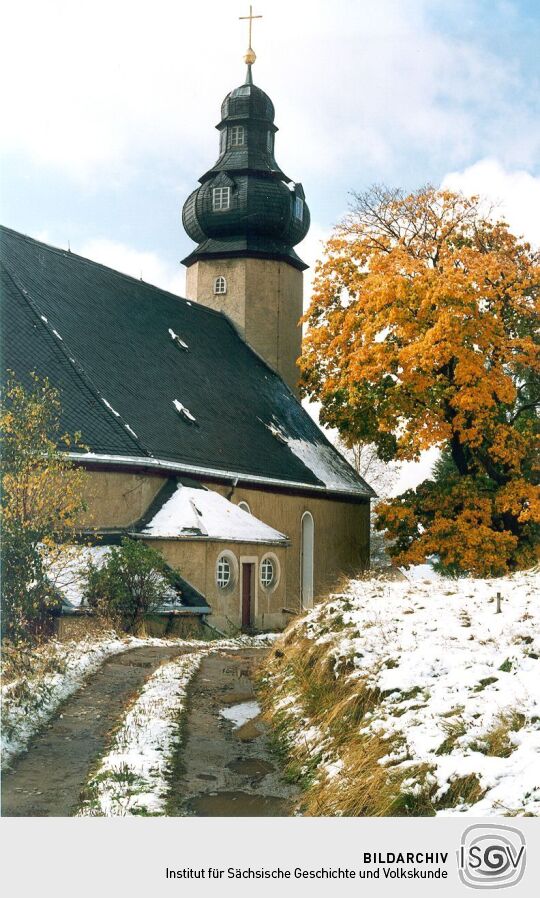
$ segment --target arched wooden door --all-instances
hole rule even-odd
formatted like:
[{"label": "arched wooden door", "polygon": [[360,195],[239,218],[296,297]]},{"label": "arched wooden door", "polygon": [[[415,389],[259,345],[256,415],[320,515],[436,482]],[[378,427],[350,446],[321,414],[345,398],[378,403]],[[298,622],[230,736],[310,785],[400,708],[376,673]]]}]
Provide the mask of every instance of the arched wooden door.
[{"label": "arched wooden door", "polygon": [[314,579],[314,523],[312,515],[306,511],[302,517],[301,526],[301,592],[302,608],[313,608]]}]

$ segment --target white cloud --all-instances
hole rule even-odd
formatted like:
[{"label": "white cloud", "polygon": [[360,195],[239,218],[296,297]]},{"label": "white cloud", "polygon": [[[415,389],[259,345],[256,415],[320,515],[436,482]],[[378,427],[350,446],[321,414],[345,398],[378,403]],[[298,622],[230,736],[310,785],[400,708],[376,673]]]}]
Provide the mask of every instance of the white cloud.
[{"label": "white cloud", "polygon": [[525,238],[536,246],[540,246],[540,176],[536,177],[524,170],[508,170],[495,158],[485,158],[463,170],[447,174],[444,178],[441,186],[470,195],[478,194],[485,197],[495,205],[494,211],[497,216],[505,218],[514,233]]},{"label": "white cloud", "polygon": [[80,246],[71,246],[72,251],[107,266],[181,296],[185,296],[185,274],[183,270],[176,270],[166,264],[158,254],[148,251],[139,251],[122,243],[104,238],[95,238],[85,242]]},{"label": "white cloud", "polygon": [[[56,167],[93,188],[97,176],[108,181],[130,177],[142,160],[175,161],[180,171],[214,159],[218,143],[210,123],[217,121],[222,95],[241,80],[246,39],[245,25],[235,21],[242,10],[236,0],[203,0],[196,4],[171,0],[93,0],[92,4],[61,0],[19,0],[4,8],[3,29],[10,37],[2,46],[3,82],[11,85],[3,98],[4,144],[7,150],[29,157],[38,164]],[[433,0],[364,0],[342,0],[338,5],[324,0],[272,0],[254,31],[258,57],[254,77],[277,102],[279,159],[292,177],[318,177],[346,169],[355,185],[366,164],[376,165],[382,176],[391,162],[407,153],[429,151],[434,157],[464,159],[489,145],[516,146],[523,157],[532,155],[539,142],[539,128],[534,119],[518,129],[511,126],[521,114],[518,96],[520,84],[514,63],[480,48],[480,44],[450,38],[427,21]]]},{"label": "white cloud", "polygon": [[304,273],[304,311],[306,311],[311,301],[312,289],[315,263],[322,258],[324,245],[331,235],[331,230],[323,227],[316,222],[312,222],[308,233],[306,237],[299,245],[295,247],[295,250],[300,257],[309,267]]}]

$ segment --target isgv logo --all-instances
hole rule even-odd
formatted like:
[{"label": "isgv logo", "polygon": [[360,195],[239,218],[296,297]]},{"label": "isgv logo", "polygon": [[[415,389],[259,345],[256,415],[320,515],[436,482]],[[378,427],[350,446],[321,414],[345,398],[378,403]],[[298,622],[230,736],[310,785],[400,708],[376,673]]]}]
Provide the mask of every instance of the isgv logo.
[{"label": "isgv logo", "polygon": [[516,885],[523,877],[526,861],[526,847],[524,835],[515,828],[501,825],[487,824],[476,824],[467,828],[462,836],[458,856],[459,875],[462,883],[471,888],[497,889]]}]

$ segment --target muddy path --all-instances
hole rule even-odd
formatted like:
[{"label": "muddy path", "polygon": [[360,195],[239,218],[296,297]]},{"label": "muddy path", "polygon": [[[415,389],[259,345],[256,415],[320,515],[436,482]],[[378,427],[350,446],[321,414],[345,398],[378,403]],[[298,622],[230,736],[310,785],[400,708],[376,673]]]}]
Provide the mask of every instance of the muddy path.
[{"label": "muddy path", "polygon": [[89,771],[106,747],[108,733],[120,717],[126,705],[140,690],[148,678],[162,661],[170,659],[186,652],[185,648],[148,646],[131,650],[107,659],[99,670],[87,680],[80,690],[66,701],[46,727],[31,740],[26,753],[14,761],[12,767],[2,774],[2,816],[72,816],[78,808],[80,791],[86,782]]},{"label": "muddy path", "polygon": [[[175,757],[167,812],[168,816],[290,816],[299,790],[285,782],[269,744],[267,727],[256,714],[253,676],[267,649],[253,648],[235,652],[222,652],[206,656],[188,692],[187,712],[184,719],[182,740]],[[250,718],[240,726],[220,714],[224,710],[237,717]]]}]

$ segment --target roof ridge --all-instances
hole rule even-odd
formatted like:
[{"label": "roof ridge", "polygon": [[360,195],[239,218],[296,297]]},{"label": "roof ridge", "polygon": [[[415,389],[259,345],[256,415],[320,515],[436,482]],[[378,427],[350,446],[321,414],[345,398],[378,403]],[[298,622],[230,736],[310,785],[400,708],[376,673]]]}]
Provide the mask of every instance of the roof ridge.
[{"label": "roof ridge", "polygon": [[33,237],[18,231],[5,225],[0,224],[0,232],[4,231],[14,235],[24,241],[44,247],[48,250],[101,269],[111,272],[136,284],[142,284],[146,287],[171,297],[178,301],[195,308],[199,311],[213,315],[221,318],[226,317],[224,313],[206,306],[193,299],[188,299],[156,285],[133,276],[74,252],[70,249],[64,249]]},{"label": "roof ridge", "polygon": [[145,447],[123,416],[116,412],[94,384],[82,365],[68,349],[63,337],[50,325],[47,318],[41,310],[39,305],[30,295],[27,289],[22,287],[4,260],[0,259],[0,264],[23,300],[29,307],[38,320],[42,328],[46,330],[53,339],[55,344],[85,387],[99,403],[100,408],[104,406],[107,414],[113,418],[115,422],[136,446],[141,451],[148,457],[153,457],[152,453]]}]

